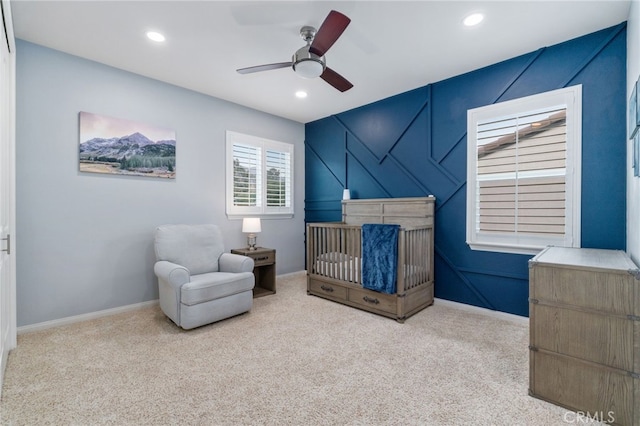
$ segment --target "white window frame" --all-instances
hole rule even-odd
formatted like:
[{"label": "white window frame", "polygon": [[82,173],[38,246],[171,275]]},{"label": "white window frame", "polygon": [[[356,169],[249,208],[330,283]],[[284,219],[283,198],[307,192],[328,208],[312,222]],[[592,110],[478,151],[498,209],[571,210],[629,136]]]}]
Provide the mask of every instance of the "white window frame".
[{"label": "white window frame", "polygon": [[[227,130],[226,135],[226,213],[229,218],[234,219],[242,218],[250,215],[255,217],[272,218],[292,218],[294,211],[294,145],[289,143],[281,142]],[[256,206],[234,206],[234,165],[233,150],[234,144],[241,144],[257,148],[260,152],[261,182],[257,185],[260,189]],[[267,161],[266,154],[267,150],[285,153],[289,156],[289,178],[286,185],[288,205],[281,207],[268,207],[266,202],[267,196]]]},{"label": "white window frame", "polygon": [[[536,254],[545,247],[549,245],[569,247],[580,247],[581,225],[581,187],[582,107],[582,85],[570,87],[468,110],[467,119],[467,206],[466,243],[474,250],[522,254]],[[479,207],[477,191],[478,184],[477,173],[477,127],[479,123],[492,119],[510,116],[551,107],[566,105],[567,147],[565,195],[566,193],[565,224],[564,238],[540,235],[505,234],[482,232],[477,229],[477,216]]]}]

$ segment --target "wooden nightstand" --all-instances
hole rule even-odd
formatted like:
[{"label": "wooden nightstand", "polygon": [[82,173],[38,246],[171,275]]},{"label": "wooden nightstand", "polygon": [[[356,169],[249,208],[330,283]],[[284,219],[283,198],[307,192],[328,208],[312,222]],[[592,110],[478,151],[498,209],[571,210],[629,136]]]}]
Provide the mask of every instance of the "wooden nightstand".
[{"label": "wooden nightstand", "polygon": [[276,250],[269,248],[259,247],[252,251],[247,248],[232,249],[230,253],[251,257],[254,261],[254,268],[253,272],[255,277],[255,286],[253,290],[253,298],[274,294],[276,293]]}]

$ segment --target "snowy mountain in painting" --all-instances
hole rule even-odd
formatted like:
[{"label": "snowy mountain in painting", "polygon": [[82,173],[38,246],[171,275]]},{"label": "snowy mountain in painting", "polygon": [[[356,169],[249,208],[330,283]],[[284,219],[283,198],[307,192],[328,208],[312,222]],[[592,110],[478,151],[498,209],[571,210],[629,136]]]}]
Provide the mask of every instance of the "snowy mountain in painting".
[{"label": "snowy mountain in painting", "polygon": [[102,161],[119,160],[135,156],[148,157],[175,157],[175,152],[176,140],[166,140],[154,142],[141,133],[137,132],[130,135],[119,137],[106,139],[102,138],[96,138],[80,143],[79,149],[81,160],[88,159],[101,159]]}]

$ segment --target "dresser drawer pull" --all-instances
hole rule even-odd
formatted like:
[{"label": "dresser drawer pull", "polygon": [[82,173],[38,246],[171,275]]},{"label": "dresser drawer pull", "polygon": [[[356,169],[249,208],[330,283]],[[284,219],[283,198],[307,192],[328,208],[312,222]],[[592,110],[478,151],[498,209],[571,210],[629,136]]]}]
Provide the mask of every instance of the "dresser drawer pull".
[{"label": "dresser drawer pull", "polygon": [[323,285],[322,284],[321,288],[323,291],[328,292],[330,293],[334,291],[334,289],[332,287]]},{"label": "dresser drawer pull", "polygon": [[373,304],[377,304],[376,305],[380,303],[378,299],[376,298],[371,298],[367,296],[364,296],[363,299],[365,302]]},{"label": "dresser drawer pull", "polygon": [[258,261],[270,259],[269,258],[268,256],[264,256],[262,257],[256,257],[255,260]]}]

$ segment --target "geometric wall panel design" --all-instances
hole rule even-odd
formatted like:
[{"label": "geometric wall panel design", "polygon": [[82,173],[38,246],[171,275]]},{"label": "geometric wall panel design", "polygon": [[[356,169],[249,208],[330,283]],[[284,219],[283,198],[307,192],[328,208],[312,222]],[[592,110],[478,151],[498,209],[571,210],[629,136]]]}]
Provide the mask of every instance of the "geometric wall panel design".
[{"label": "geometric wall panel design", "polygon": [[564,42],[478,70],[435,83],[358,108],[306,124],[305,135],[305,221],[340,221],[342,188],[349,187],[353,198],[377,198],[423,196],[432,194],[436,196],[435,263],[435,296],[441,298],[524,316],[528,315],[528,261],[530,256],[474,251],[466,245],[466,122],[468,109],[579,84],[583,95],[581,237],[583,247],[625,249],[626,222],[626,23]]}]

